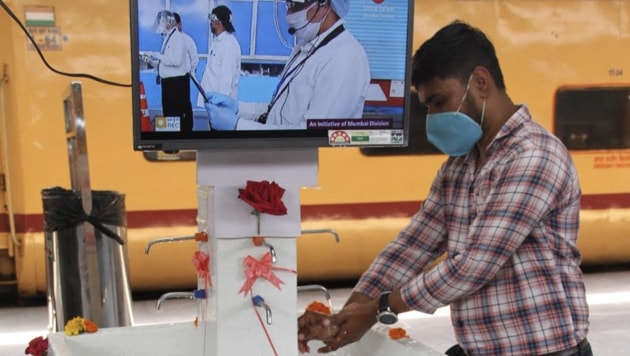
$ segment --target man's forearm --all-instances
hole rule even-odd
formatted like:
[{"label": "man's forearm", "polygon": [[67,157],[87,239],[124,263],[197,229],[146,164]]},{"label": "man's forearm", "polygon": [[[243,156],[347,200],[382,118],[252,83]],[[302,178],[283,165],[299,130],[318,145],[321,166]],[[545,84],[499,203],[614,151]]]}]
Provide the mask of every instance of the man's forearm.
[{"label": "man's forearm", "polygon": [[[391,309],[398,314],[412,310],[403,300],[399,287],[398,289],[393,290],[389,297],[389,304]],[[353,292],[346,302],[344,306],[354,303],[360,303],[358,304],[368,303],[375,300],[364,294],[356,292]]]},{"label": "man's forearm", "polygon": [[350,304],[355,303],[360,303],[360,304],[369,302],[373,300],[373,299],[366,295],[361,293],[355,292],[353,292],[348,299],[345,304],[344,307]]}]

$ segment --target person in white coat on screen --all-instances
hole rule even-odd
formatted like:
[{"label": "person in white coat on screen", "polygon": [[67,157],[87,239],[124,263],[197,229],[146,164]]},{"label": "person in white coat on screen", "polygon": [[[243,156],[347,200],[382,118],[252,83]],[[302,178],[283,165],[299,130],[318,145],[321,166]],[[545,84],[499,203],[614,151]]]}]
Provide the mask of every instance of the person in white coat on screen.
[{"label": "person in white coat on screen", "polygon": [[181,18],[181,17],[177,12],[173,13],[178,31],[181,32],[184,37],[185,41],[185,48],[188,60],[189,66],[188,71],[190,75],[194,75],[198,64],[199,60],[198,52],[196,44],[193,38],[185,32],[184,33]]},{"label": "person in white coat on screen", "polygon": [[344,26],[344,18],[348,13],[350,0],[287,0],[287,21],[290,33],[297,37],[298,42],[282,72],[276,89],[270,103],[258,103],[238,102],[218,93],[207,93],[208,101],[205,106],[209,114],[212,128],[216,130],[251,130],[306,129],[306,119],[336,119],[361,118],[370,80],[370,70],[367,55],[363,47],[358,41]]},{"label": "person in white coat on screen", "polygon": [[161,10],[157,15],[154,26],[156,32],[161,34],[163,38],[160,53],[143,54],[141,59],[157,68],[158,78],[158,83],[161,87],[161,99],[163,116],[179,118],[180,128],[182,132],[192,131],[193,125],[192,107],[190,100],[190,66],[186,50],[186,40],[183,33],[178,30],[174,14],[167,10]]},{"label": "person in white coat on screen", "polygon": [[[238,86],[241,70],[241,47],[234,33],[235,29],[232,23],[232,13],[230,9],[223,4],[214,8],[209,15],[212,38],[210,42],[208,60],[202,78],[201,84],[205,92],[217,92],[236,99],[238,94]],[[197,105],[203,107],[205,101],[201,93],[197,99]]]}]

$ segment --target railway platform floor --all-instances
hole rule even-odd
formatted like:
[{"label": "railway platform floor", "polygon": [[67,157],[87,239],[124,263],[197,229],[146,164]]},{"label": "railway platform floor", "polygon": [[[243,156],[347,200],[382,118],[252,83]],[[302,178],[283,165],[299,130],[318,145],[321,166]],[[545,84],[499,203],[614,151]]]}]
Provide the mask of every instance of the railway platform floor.
[{"label": "railway platform floor", "polygon": [[[585,271],[584,275],[590,312],[590,329],[588,337],[596,356],[630,355],[630,267]],[[23,355],[27,344],[34,337],[47,335],[48,311],[43,302],[29,306],[18,306],[5,300],[0,303],[0,356],[14,356]],[[416,312],[402,313],[399,323],[411,336],[420,342],[438,351],[446,351],[455,341],[450,323],[448,308],[442,308],[432,315]],[[133,307],[134,324],[139,325],[193,320],[197,310],[194,302],[189,300],[169,300],[163,303],[160,310],[156,310],[155,306],[158,294],[150,296],[134,296]],[[329,289],[335,309],[340,308],[350,293],[350,284],[330,287],[323,283]],[[322,299],[322,292],[299,292],[298,303],[298,312],[302,311],[310,301]]]}]

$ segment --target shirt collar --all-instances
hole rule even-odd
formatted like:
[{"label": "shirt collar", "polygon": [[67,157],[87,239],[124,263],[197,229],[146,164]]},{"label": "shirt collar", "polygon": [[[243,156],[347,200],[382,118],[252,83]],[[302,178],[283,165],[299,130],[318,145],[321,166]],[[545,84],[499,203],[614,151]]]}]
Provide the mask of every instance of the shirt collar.
[{"label": "shirt collar", "polygon": [[229,32],[224,30],[225,31],[223,31],[217,35],[214,35],[214,39],[219,41],[225,38],[226,38],[226,37]]},{"label": "shirt collar", "polygon": [[491,143],[498,140],[511,134],[519,127],[524,123],[532,120],[531,114],[528,108],[525,104],[521,104],[517,110],[505,123],[501,128]]},{"label": "shirt collar", "polygon": [[[487,151],[492,147],[495,142],[500,140],[511,135],[521,126],[525,123],[532,120],[531,114],[528,108],[525,104],[520,104],[516,112],[507,120],[493,139],[487,147]],[[467,163],[471,159],[476,159],[477,155],[477,149],[472,149],[472,150],[461,158]]]}]

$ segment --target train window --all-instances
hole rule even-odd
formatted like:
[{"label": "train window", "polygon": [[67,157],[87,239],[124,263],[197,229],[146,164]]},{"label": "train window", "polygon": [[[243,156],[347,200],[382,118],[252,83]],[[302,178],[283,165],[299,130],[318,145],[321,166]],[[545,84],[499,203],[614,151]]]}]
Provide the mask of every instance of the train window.
[{"label": "train window", "polygon": [[419,102],[417,93],[414,88],[410,92],[410,118],[409,123],[410,127],[408,145],[407,147],[380,147],[364,147],[360,149],[362,154],[370,156],[379,155],[409,155],[432,154],[441,154],[441,152],[426,139],[426,119],[427,107]]},{"label": "train window", "polygon": [[554,113],[554,134],[571,150],[585,150],[630,148],[630,87],[588,87],[572,88],[561,88],[556,91]]}]

